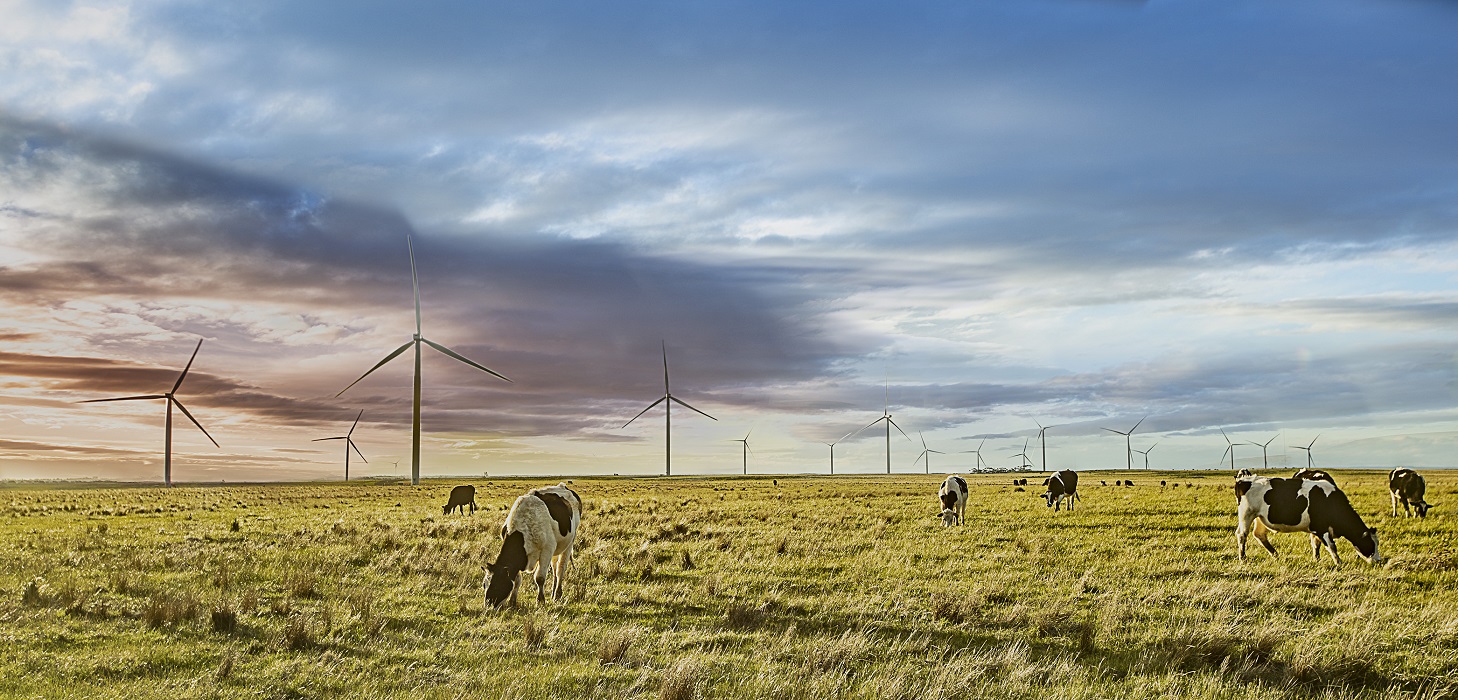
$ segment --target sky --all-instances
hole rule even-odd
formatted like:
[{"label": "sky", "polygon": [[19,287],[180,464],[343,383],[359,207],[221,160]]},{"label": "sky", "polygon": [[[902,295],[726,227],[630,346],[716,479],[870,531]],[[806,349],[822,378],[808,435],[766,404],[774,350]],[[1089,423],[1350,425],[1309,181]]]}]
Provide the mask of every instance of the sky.
[{"label": "sky", "polygon": [[833,442],[837,473],[883,473],[887,441],[882,424],[846,437],[890,411],[894,472],[952,472],[1020,464],[1023,447],[1041,465],[1040,424],[1053,468],[1123,467],[1126,430],[1156,469],[1229,467],[1227,436],[1239,467],[1305,465],[1307,445],[1317,466],[1451,467],[1458,458],[1458,7],[1442,1],[1046,0],[878,3],[572,2],[0,2],[0,478],[160,480],[165,402],[78,403],[168,390],[200,340],[204,341],[178,397],[220,446],[177,415],[172,476],[179,481],[341,479],[340,436],[361,411],[353,476],[410,473],[410,353],[335,396],[414,333],[408,236],[418,265],[424,336],[511,379],[506,383],[427,348],[423,360],[422,475],[660,474],[665,463],[662,407],[622,426],[661,395],[664,347],[674,395],[715,418],[673,413],[674,474],[740,473],[767,473],[826,472]]}]

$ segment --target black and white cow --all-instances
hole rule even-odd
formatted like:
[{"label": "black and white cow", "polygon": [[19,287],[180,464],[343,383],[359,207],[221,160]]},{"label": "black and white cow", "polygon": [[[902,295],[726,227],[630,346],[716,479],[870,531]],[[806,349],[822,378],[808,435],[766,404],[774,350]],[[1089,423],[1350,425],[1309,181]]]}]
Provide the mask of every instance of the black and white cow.
[{"label": "black and white cow", "polygon": [[478,509],[475,500],[475,489],[473,485],[461,485],[453,488],[449,495],[448,503],[443,508],[443,515],[450,514],[454,509],[461,513],[466,513],[469,506],[469,514],[473,514]]},{"label": "black and white cow", "polygon": [[1277,552],[1268,540],[1269,531],[1311,533],[1313,557],[1320,559],[1320,545],[1325,544],[1335,563],[1341,564],[1335,543],[1337,538],[1345,538],[1352,543],[1363,558],[1373,563],[1381,563],[1376,529],[1367,527],[1341,490],[1328,481],[1258,477],[1245,477],[1235,482],[1238,507],[1236,533],[1239,557],[1244,561],[1247,537],[1252,533],[1273,556]]},{"label": "black and white cow", "polygon": [[1043,495],[1047,506],[1055,508],[1055,512],[1059,510],[1062,502],[1066,499],[1069,505],[1069,510],[1073,510],[1074,502],[1077,498],[1077,484],[1078,476],[1076,472],[1069,470],[1062,470],[1052,475],[1045,481],[1046,491]]},{"label": "black and white cow", "polygon": [[943,526],[959,525],[963,524],[968,492],[965,480],[957,475],[950,475],[943,482],[937,495],[942,506],[940,514]]},{"label": "black and white cow", "polygon": [[554,486],[535,489],[516,499],[501,530],[503,544],[496,561],[488,563],[483,583],[486,608],[501,607],[509,599],[515,607],[522,571],[532,572],[538,588],[538,600],[544,602],[548,565],[553,570],[553,600],[560,600],[567,567],[570,562],[582,515],[582,503],[577,494],[563,483]]},{"label": "black and white cow", "polygon": [[1425,480],[1419,473],[1407,468],[1399,468],[1392,471],[1389,476],[1389,485],[1392,501],[1392,516],[1396,516],[1399,503],[1403,506],[1407,518],[1412,516],[1412,510],[1416,509],[1419,518],[1425,518],[1427,511],[1434,506],[1425,502]]},{"label": "black and white cow", "polygon": [[1297,479],[1326,481],[1336,486],[1335,478],[1326,471],[1310,468],[1303,468],[1295,473],[1292,478]]}]

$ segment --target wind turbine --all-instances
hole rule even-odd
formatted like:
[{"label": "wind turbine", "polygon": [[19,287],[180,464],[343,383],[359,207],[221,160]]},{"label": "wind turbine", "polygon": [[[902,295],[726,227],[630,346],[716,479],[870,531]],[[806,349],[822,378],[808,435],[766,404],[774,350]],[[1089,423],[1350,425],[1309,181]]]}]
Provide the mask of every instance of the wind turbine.
[{"label": "wind turbine", "polygon": [[829,446],[830,456],[830,475],[834,475],[834,448],[837,443],[821,443]]},{"label": "wind turbine", "polygon": [[170,391],[162,394],[132,396],[124,397],[88,400],[80,403],[165,399],[167,404],[165,431],[164,482],[169,488],[172,484],[171,475],[172,451],[172,430],[173,418],[172,409],[174,405],[218,448],[218,444],[175,396],[187,374],[204,340],[200,339],[190,359]]},{"label": "wind turbine", "polygon": [[1312,451],[1315,441],[1320,438],[1320,434],[1315,438],[1305,447],[1297,446],[1292,446],[1293,448],[1305,451],[1307,454],[1308,469],[1314,466]]},{"label": "wind turbine", "polygon": [[979,449],[968,451],[962,451],[962,453],[972,453],[976,455],[976,468],[979,470],[986,465],[985,461],[980,453],[982,448],[985,443],[985,437],[979,444]]},{"label": "wind turbine", "polygon": [[[663,357],[665,394],[623,425],[620,429],[625,428],[648,411],[661,403],[665,404],[665,427],[666,431],[665,452],[665,476],[671,476],[671,404],[677,403],[717,422],[717,419],[677,398],[672,395],[669,386],[669,373],[666,352],[666,342],[662,343]],[[747,449],[747,435],[745,444]]]},{"label": "wind turbine", "polygon": [[347,483],[349,476],[350,450],[352,447],[359,456],[363,462],[368,463],[364,455],[358,449],[356,444],[352,440],[352,433],[361,418],[363,413],[363,408],[345,436],[330,437],[311,440],[314,441],[345,440],[345,472],[344,479]]},{"label": "wind turbine", "polygon": [[1101,428],[1107,431],[1122,435],[1126,437],[1126,470],[1132,470],[1132,452],[1133,454],[1131,439],[1132,433],[1137,429],[1144,419],[1147,419],[1147,415],[1139,420],[1129,431],[1125,432],[1107,428]]},{"label": "wind turbine", "polygon": [[1043,426],[1035,420],[1035,424],[1039,425],[1039,431],[1037,435],[1040,439],[1042,462],[1042,467],[1041,471],[1048,472],[1048,468],[1046,454],[1046,431],[1054,426]]},{"label": "wind turbine", "polygon": [[1028,445],[1028,440],[1025,440],[1025,444],[1022,452],[1010,456],[1013,457],[1021,457],[1023,461],[1021,466],[1025,470],[1031,467],[1032,464],[1026,453]]},{"label": "wind turbine", "polygon": [[1160,443],[1156,442],[1155,444],[1144,450],[1135,450],[1135,452],[1138,452],[1144,455],[1144,459],[1145,469],[1148,470],[1149,468],[1149,453]]},{"label": "wind turbine", "polygon": [[[1234,448],[1237,443],[1233,443],[1224,432],[1222,428],[1220,431],[1228,444],[1226,452],[1230,457],[1230,462],[1232,471],[1235,471],[1235,463]],[[1223,453],[1222,458],[1225,456]]]},{"label": "wind turbine", "polygon": [[732,440],[730,441],[741,442],[743,447],[742,451],[743,467],[743,474],[747,476],[747,455],[751,450],[749,449],[748,438],[752,432],[752,427],[751,430],[747,433],[745,438]]},{"label": "wind turbine", "polygon": [[410,258],[416,327],[412,340],[396,349],[336,395],[336,398],[378,369],[413,346],[414,350],[413,407],[412,436],[412,485],[419,485],[420,475],[420,426],[421,404],[421,347],[422,343],[450,357],[505,381],[512,381],[504,376],[463,356],[444,346],[423,337],[422,332],[420,297],[413,247],[410,238],[407,234],[407,246]]},{"label": "wind turbine", "polygon": [[931,453],[942,454],[947,454],[944,452],[930,449],[925,442],[923,433],[919,430],[919,437],[924,448],[914,464],[921,461],[924,456],[926,460],[925,470],[928,475],[930,472],[930,460],[929,456]]},{"label": "wind turbine", "polygon": [[1252,446],[1258,446],[1262,447],[1263,453],[1263,469],[1268,467],[1268,460],[1267,449],[1270,443],[1279,437],[1279,433],[1264,443],[1245,443]]},{"label": "wind turbine", "polygon": [[889,411],[889,405],[883,411],[883,416],[878,418],[873,422],[851,434],[850,437],[871,427],[882,421],[886,421],[886,473],[891,474],[891,468],[890,428],[893,426],[900,432],[910,441],[910,437],[894,421]]}]

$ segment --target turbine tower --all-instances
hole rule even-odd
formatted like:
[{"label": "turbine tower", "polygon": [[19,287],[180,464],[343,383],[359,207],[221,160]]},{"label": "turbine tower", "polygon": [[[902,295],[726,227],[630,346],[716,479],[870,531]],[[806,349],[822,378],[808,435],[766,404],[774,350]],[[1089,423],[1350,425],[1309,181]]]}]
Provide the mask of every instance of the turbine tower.
[{"label": "turbine tower", "polygon": [[915,463],[921,461],[924,457],[926,460],[925,470],[928,475],[930,472],[930,460],[929,455],[933,453],[938,454],[947,454],[944,452],[930,449],[925,442],[924,435],[920,430],[919,435],[923,448],[921,453],[913,464],[913,468]]},{"label": "turbine tower", "polygon": [[186,376],[201,347],[203,340],[200,338],[191,357],[170,391],[162,394],[145,395],[89,400],[80,403],[165,399],[167,404],[166,422],[165,424],[164,481],[167,488],[172,486],[171,472],[172,456],[172,432],[173,418],[172,409],[174,405],[218,448],[218,444],[175,396]]},{"label": "turbine tower", "polygon": [[1314,465],[1312,449],[1315,443],[1320,436],[1320,434],[1315,438],[1305,447],[1299,446],[1291,446],[1291,447],[1305,451],[1307,454],[1307,467],[1311,469]]},{"label": "turbine tower", "polygon": [[752,427],[751,430],[747,433],[745,438],[732,440],[731,441],[742,443],[742,474],[747,476],[747,454],[752,451],[749,447],[748,438],[752,432]]},{"label": "turbine tower", "polygon": [[378,369],[413,346],[414,350],[412,444],[412,485],[419,485],[420,475],[420,427],[421,405],[421,347],[422,343],[450,357],[505,381],[512,381],[504,376],[422,336],[421,308],[418,278],[411,240],[407,234],[407,247],[410,259],[414,299],[415,321],[415,332],[412,339],[389,354],[348,386],[336,394],[336,398]]},{"label": "turbine tower", "polygon": [[1134,450],[1144,455],[1144,462],[1145,470],[1149,470],[1149,453],[1160,443],[1156,442],[1148,448],[1144,450]]},{"label": "turbine tower", "polygon": [[822,443],[829,447],[830,460],[829,467],[829,474],[832,475],[834,474],[834,448],[837,443]]},{"label": "turbine tower", "polygon": [[1268,468],[1268,458],[1267,449],[1271,442],[1272,442],[1279,437],[1279,433],[1264,443],[1244,443],[1253,446],[1258,446],[1262,447],[1263,455],[1263,469]]},{"label": "turbine tower", "polygon": [[1039,431],[1037,435],[1040,439],[1042,463],[1042,467],[1041,471],[1045,472],[1049,471],[1047,462],[1046,451],[1046,431],[1054,426],[1043,426],[1035,420],[1035,424],[1039,425]]},{"label": "turbine tower", "polygon": [[672,395],[670,389],[668,364],[666,354],[666,342],[662,342],[664,374],[664,395],[651,404],[623,425],[620,429],[625,428],[648,411],[661,403],[665,404],[665,476],[671,476],[671,407],[673,402],[716,421],[717,419],[692,406]]},{"label": "turbine tower", "polygon": [[352,433],[361,418],[363,413],[363,408],[345,436],[340,436],[315,439],[311,441],[345,440],[345,446],[344,479],[347,483],[349,479],[350,452],[351,448],[359,455],[362,461],[369,463],[364,456],[358,449],[356,444],[352,440]]},{"label": "turbine tower", "polygon": [[1126,470],[1132,471],[1132,446],[1131,437],[1133,432],[1137,429],[1144,419],[1147,419],[1147,415],[1139,420],[1129,431],[1125,432],[1107,428],[1101,428],[1107,431],[1122,435],[1126,437]]}]

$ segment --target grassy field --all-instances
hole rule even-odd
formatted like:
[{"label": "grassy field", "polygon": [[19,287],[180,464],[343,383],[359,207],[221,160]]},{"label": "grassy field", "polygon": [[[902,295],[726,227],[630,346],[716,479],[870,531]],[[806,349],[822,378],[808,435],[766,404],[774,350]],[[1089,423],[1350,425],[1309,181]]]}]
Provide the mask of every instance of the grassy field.
[{"label": "grassy field", "polygon": [[[1245,564],[1234,556],[1234,498],[1228,474],[1085,472],[1077,511],[1056,513],[1005,475],[972,477],[968,527],[943,529],[935,517],[937,476],[689,479],[574,479],[587,507],[564,602],[540,606],[530,583],[516,612],[483,611],[480,577],[500,545],[496,533],[513,498],[543,481],[476,480],[481,511],[470,517],[440,515],[452,480],[414,487],[371,483],[162,488],[97,488],[13,485],[0,489],[0,697],[141,697],[874,698],[1448,698],[1458,693],[1458,473],[1429,472],[1429,501],[1439,504],[1427,520],[1390,518],[1384,473],[1339,471],[1336,476],[1368,523],[1379,527],[1386,564],[1372,567],[1342,541],[1344,565],[1312,561],[1304,535],[1273,535],[1283,558],[1272,559],[1255,543]],[[1099,481],[1128,477],[1135,487],[1101,487]]]}]

